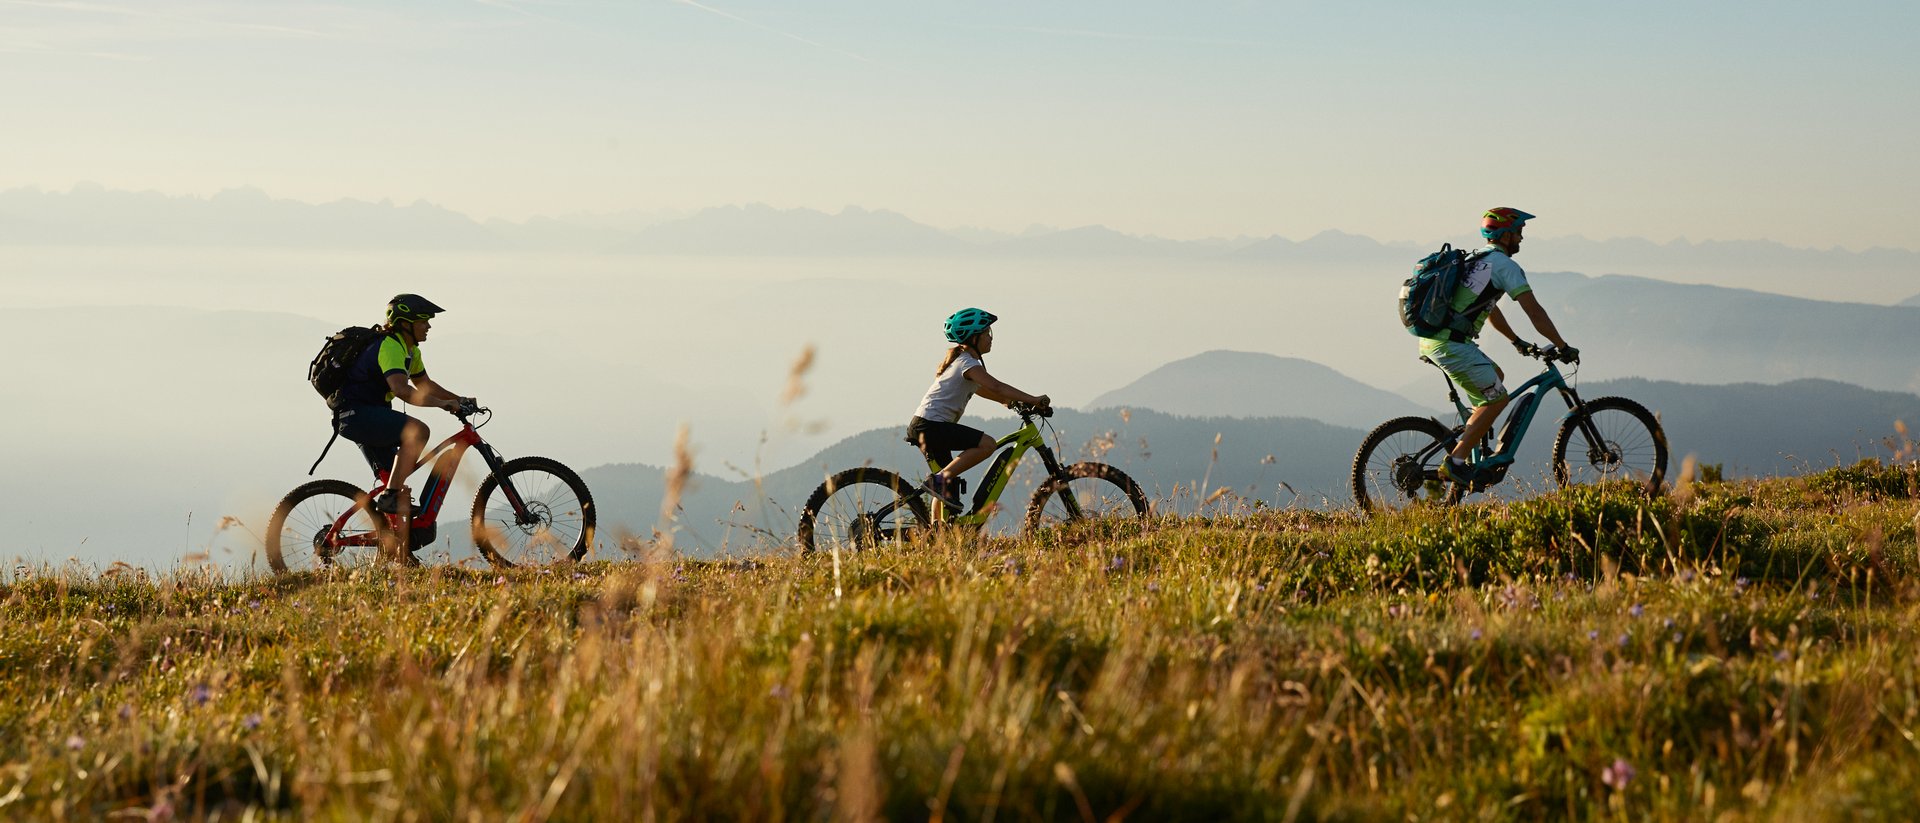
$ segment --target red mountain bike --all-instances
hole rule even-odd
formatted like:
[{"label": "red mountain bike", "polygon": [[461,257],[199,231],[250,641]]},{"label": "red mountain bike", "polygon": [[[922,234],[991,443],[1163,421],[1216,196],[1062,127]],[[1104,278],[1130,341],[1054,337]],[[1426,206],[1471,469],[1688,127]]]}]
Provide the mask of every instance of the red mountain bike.
[{"label": "red mountain bike", "polygon": [[[390,471],[377,469],[375,487],[364,491],[342,480],[313,480],[294,489],[281,500],[271,518],[265,542],[267,560],[276,573],[355,566],[383,558],[409,565],[418,565],[414,552],[436,540],[437,517],[460,461],[469,447],[479,452],[490,472],[478,489],[471,515],[472,540],[479,553],[499,568],[582,559],[593,542],[596,514],[590,492],[575,472],[550,458],[528,456],[505,461],[477,432],[492,416],[490,409],[465,405],[454,412],[463,427],[421,458],[420,465],[433,464],[410,519],[408,549],[399,550],[400,515],[377,512],[370,503],[388,486]],[[485,415],[477,425],[471,418]]]}]

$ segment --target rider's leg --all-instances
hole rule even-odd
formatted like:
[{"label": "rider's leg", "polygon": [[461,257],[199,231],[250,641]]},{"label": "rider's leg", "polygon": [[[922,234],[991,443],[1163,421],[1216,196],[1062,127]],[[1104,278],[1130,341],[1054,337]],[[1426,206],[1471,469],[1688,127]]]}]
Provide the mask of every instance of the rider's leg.
[{"label": "rider's leg", "polygon": [[1498,416],[1511,399],[1506,395],[1475,408],[1471,414],[1460,439],[1451,451],[1450,456],[1462,462],[1470,462],[1471,451],[1486,437]]},{"label": "rider's leg", "polygon": [[399,451],[396,455],[388,488],[399,488],[403,486],[408,477],[416,468],[430,434],[429,428],[418,419],[408,418],[402,430]]},{"label": "rider's leg", "polygon": [[939,473],[949,479],[956,479],[965,471],[981,463],[993,454],[997,447],[996,442],[989,436],[983,434],[978,443],[955,456]]}]

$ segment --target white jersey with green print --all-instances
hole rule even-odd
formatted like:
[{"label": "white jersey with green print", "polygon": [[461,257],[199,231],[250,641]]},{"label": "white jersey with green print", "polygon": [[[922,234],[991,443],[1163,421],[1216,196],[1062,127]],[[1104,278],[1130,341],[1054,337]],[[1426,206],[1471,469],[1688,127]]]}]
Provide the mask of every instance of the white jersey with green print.
[{"label": "white jersey with green print", "polygon": [[[1472,309],[1478,301],[1483,307],[1473,319],[1474,336],[1478,337],[1500,293],[1514,299],[1531,291],[1523,269],[1506,253],[1490,243],[1471,264],[1453,298],[1452,305],[1456,312],[1464,312]],[[1421,338],[1422,353],[1430,354],[1449,341],[1443,338]],[[1494,299],[1482,300],[1489,295]]]}]

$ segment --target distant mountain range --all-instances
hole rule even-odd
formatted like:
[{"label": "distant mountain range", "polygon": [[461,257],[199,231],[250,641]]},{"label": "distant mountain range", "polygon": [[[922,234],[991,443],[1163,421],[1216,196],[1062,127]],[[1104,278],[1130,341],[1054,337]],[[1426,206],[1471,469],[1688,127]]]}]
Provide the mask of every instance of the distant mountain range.
[{"label": "distant mountain range", "polygon": [[1917,294],[1900,302],[1898,305],[1910,307],[1920,307],[1920,294]]},{"label": "distant mountain range", "polygon": [[[710,208],[688,215],[662,212],[609,216],[583,215],[483,222],[422,200],[409,204],[344,200],[319,205],[271,197],[257,189],[231,189],[206,198],[117,191],[86,183],[63,193],[24,188],[0,192],[0,244],[33,245],[266,247],[493,251],[524,250],[749,256],[903,257],[1146,258],[1229,261],[1251,265],[1343,262],[1404,268],[1436,243],[1385,242],[1332,229],[1298,241],[1279,236],[1177,240],[1130,235],[1097,225],[1009,234],[975,229],[942,230],[890,211],[849,206],[837,213],[756,204]],[[1860,250],[1797,248],[1770,241],[1655,242],[1631,237],[1599,241],[1564,235],[1533,238],[1526,249],[1528,265],[1595,273],[1629,273],[1757,288],[1791,294],[1888,304],[1896,298],[1884,285],[1920,276],[1920,251],[1880,248]]]},{"label": "distant mountain range", "polygon": [[[1189,512],[1204,489],[1232,489],[1238,497],[1277,506],[1342,504],[1352,457],[1366,431],[1393,416],[1414,414],[1452,421],[1451,415],[1427,415],[1378,391],[1310,362],[1249,353],[1213,352],[1160,367],[1129,386],[1101,397],[1151,397],[1193,408],[1224,410],[1221,415],[1183,416],[1139,406],[1080,412],[1063,409],[1053,420],[1070,459],[1099,458],[1124,468],[1157,499]],[[1621,394],[1655,410],[1671,443],[1670,471],[1677,473],[1686,455],[1722,467],[1731,477],[1797,473],[1886,452],[1898,420],[1920,427],[1920,395],[1870,390],[1827,380],[1801,380],[1775,385],[1751,383],[1711,386],[1625,378],[1580,385],[1583,399]],[[916,481],[928,471],[895,427],[855,434],[800,464],[758,479],[699,476],[682,499],[685,545],[745,550],[767,540],[786,541],[808,493],[833,471],[861,465],[886,467]],[[659,467],[628,464],[595,467],[583,473],[601,504],[603,520],[642,534],[654,525],[665,483]],[[1520,452],[1520,467],[1502,493],[1523,493],[1543,486],[1553,438],[1564,410],[1557,398],[1548,398]],[[1324,421],[1298,416],[1260,416],[1263,412],[1296,415],[1304,408],[1300,398],[1345,396],[1383,407],[1356,412],[1327,406],[1323,413],[1373,415]],[[1002,503],[1017,511],[1031,492],[1031,472],[1004,495]],[[971,424],[998,435],[1012,428],[1012,420],[969,420]],[[1018,515],[1004,514],[997,521],[1003,529],[1017,526]]]},{"label": "distant mountain range", "polygon": [[[1599,342],[1569,341],[1603,349],[1610,376],[1626,372],[1696,383],[1743,381],[1777,382],[1805,378],[1824,378],[1880,389],[1920,392],[1920,308],[1820,301],[1739,289],[1674,283],[1620,275],[1596,277],[1551,272],[1529,275],[1538,295],[1559,327],[1603,330]],[[1511,352],[1495,333],[1487,332],[1487,346],[1497,361]],[[1525,337],[1539,337],[1522,321],[1517,321]],[[1509,319],[1520,313],[1509,308]]]},{"label": "distant mountain range", "polygon": [[1373,387],[1312,361],[1248,352],[1210,351],[1164,365],[1122,388],[1098,396],[1087,405],[1091,409],[1126,407],[1151,409],[1181,416],[1252,418],[1303,417],[1328,422],[1379,420],[1409,414],[1428,414],[1433,411],[1402,396]]}]

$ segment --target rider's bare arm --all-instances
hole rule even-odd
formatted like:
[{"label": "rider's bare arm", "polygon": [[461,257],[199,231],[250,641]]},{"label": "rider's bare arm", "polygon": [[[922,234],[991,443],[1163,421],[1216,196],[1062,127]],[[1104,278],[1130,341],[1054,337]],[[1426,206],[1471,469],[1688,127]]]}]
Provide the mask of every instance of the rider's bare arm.
[{"label": "rider's bare arm", "polygon": [[396,373],[387,375],[386,379],[390,391],[394,396],[411,405],[422,407],[455,408],[460,401],[460,397],[446,390],[424,374],[416,375],[410,381],[408,376]]},{"label": "rider's bare arm", "polygon": [[983,366],[976,366],[967,370],[964,376],[978,386],[977,393],[981,396],[1004,405],[1016,401],[1038,406],[1050,406],[1050,398],[1045,395],[1032,395],[1018,389],[991,376]]},{"label": "rider's bare arm", "polygon": [[[1536,329],[1558,347],[1563,349],[1570,348],[1558,331],[1535,295],[1530,291],[1515,298]],[[1495,313],[1497,318],[1498,309],[1496,308]]]},{"label": "rider's bare arm", "polygon": [[1497,306],[1492,308],[1489,317],[1489,323],[1501,334],[1510,340],[1516,342],[1520,339]]}]

